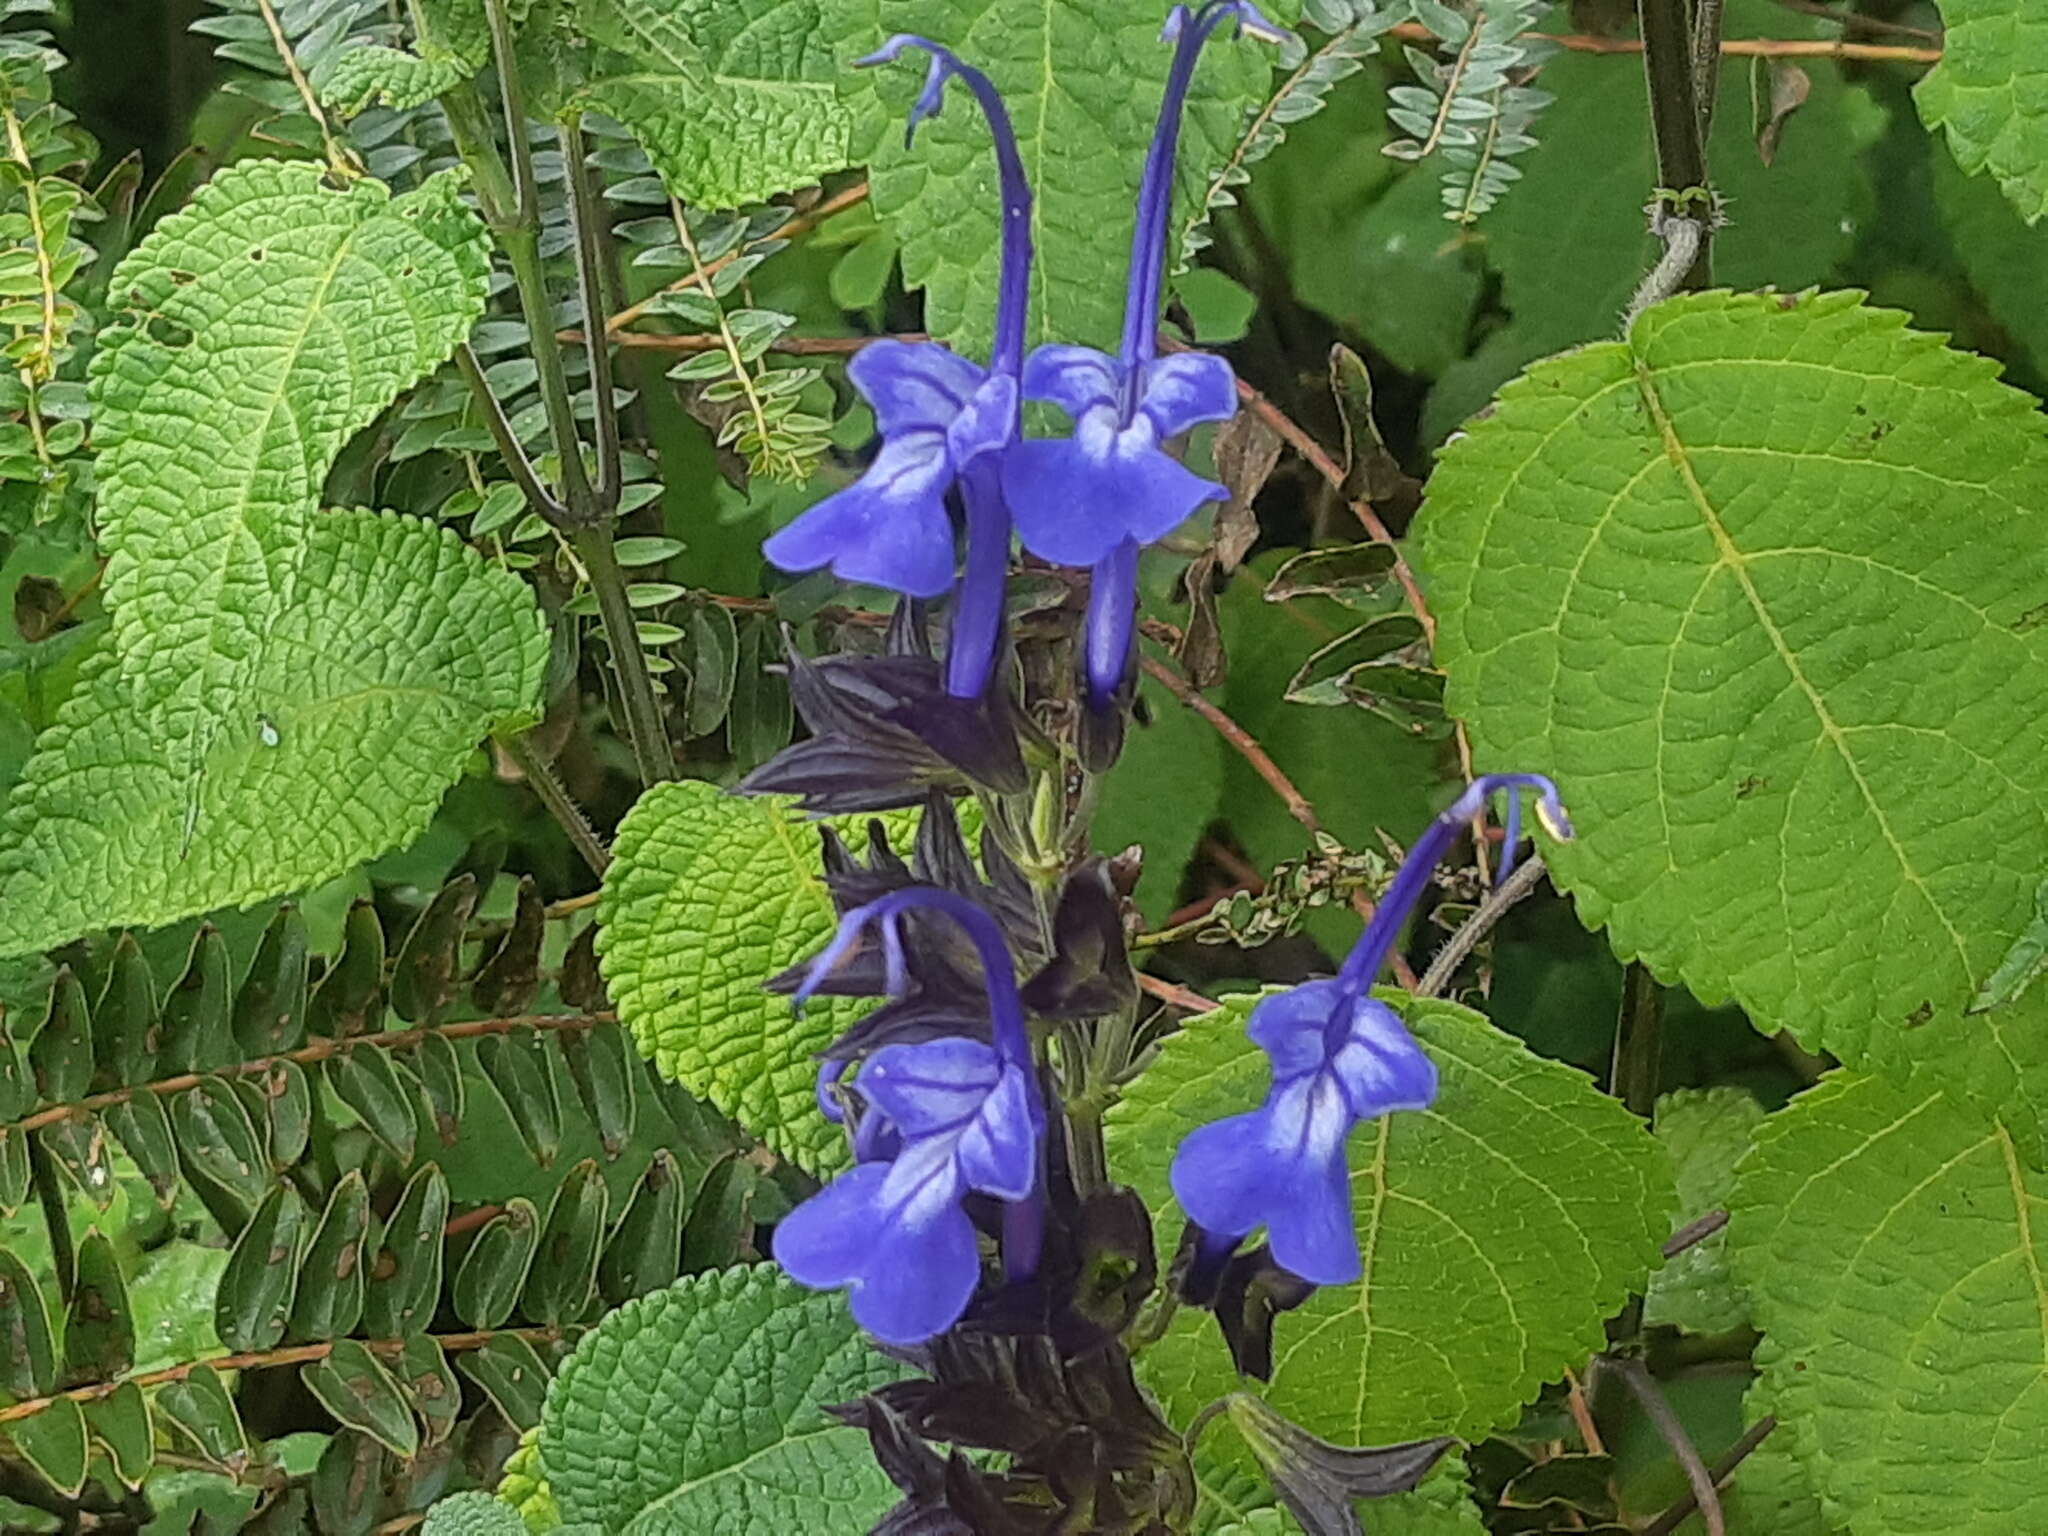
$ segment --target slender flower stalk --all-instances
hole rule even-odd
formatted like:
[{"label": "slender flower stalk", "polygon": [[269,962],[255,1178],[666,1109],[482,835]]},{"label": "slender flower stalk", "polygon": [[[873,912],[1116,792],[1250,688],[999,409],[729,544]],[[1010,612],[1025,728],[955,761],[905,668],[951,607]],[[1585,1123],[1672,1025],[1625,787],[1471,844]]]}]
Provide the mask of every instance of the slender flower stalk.
[{"label": "slender flower stalk", "polygon": [[1019,1282],[1035,1273],[1043,1243],[1045,1182],[1042,1164],[1046,1121],[1014,966],[1000,926],[984,908],[960,894],[932,886],[911,886],[890,892],[848,912],[831,942],[812,962],[792,1001],[799,1007],[819,992],[873,929],[880,937],[887,989],[898,996],[907,989],[910,969],[902,918],[920,909],[947,917],[964,929],[982,966],[993,1044],[957,1036],[881,1046],[863,1060],[849,1090],[841,1087],[847,1064],[828,1060],[820,1073],[819,1100],[838,1119],[838,1095],[848,1092],[861,1104],[853,1141],[858,1165],[786,1217],[774,1234],[774,1255],[794,1280],[818,1288],[849,1287],[854,1315],[875,1337],[895,1344],[916,1344],[951,1327],[966,1309],[980,1281],[981,1265],[974,1226],[963,1202],[977,1192],[1003,1201],[1003,1255],[1008,1279]]},{"label": "slender flower stalk", "polygon": [[1227,362],[1201,353],[1158,359],[1156,345],[1178,142],[1185,104],[1203,44],[1226,20],[1267,41],[1285,38],[1248,0],[1210,0],[1195,11],[1176,5],[1164,28],[1175,49],[1138,197],[1121,345],[1116,357],[1080,346],[1052,345],[1038,348],[1024,366],[1024,396],[1058,403],[1076,423],[1072,437],[1021,442],[1001,460],[1004,482],[1023,542],[1033,553],[1058,563],[1091,567],[1092,585],[1084,652],[1089,703],[1098,713],[1114,707],[1130,673],[1135,633],[1137,555],[1142,546],[1164,537],[1207,501],[1226,498],[1225,488],[1191,473],[1159,445],[1201,423],[1229,419],[1238,407],[1234,379]]},{"label": "slender flower stalk", "polygon": [[[862,350],[849,367],[850,379],[874,408],[883,445],[872,467],[855,484],[824,499],[764,543],[769,561],[791,572],[830,566],[837,576],[922,598],[955,592],[945,682],[953,698],[979,698],[989,686],[1001,633],[1012,522],[994,464],[1021,433],[1021,381],[1032,250],[1032,195],[1008,111],[989,77],[932,40],[900,33],[858,63],[865,67],[892,61],[913,47],[931,55],[930,69],[906,127],[906,142],[922,121],[939,113],[948,79],[958,78],[975,97],[989,124],[997,161],[1001,203],[1001,266],[993,353],[987,370],[935,343],[884,340]],[[956,586],[952,528],[945,497],[957,487],[966,515],[965,573]]]},{"label": "slender flower stalk", "polygon": [[1494,793],[1535,792],[1539,819],[1553,838],[1570,839],[1572,830],[1553,782],[1538,775],[1509,774],[1480,777],[1419,836],[1339,974],[1266,997],[1253,1011],[1246,1032],[1271,1059],[1272,1083],[1262,1108],[1197,1129],[1182,1143],[1170,1174],[1180,1204],[1201,1230],[1194,1276],[1213,1276],[1247,1235],[1264,1225],[1276,1263],[1315,1284],[1346,1284],[1359,1278],[1360,1259],[1352,1216],[1345,1144],[1357,1124],[1398,1110],[1427,1108],[1437,1094],[1437,1071],[1391,1007],[1368,994],[1401,932],[1459,831]]}]

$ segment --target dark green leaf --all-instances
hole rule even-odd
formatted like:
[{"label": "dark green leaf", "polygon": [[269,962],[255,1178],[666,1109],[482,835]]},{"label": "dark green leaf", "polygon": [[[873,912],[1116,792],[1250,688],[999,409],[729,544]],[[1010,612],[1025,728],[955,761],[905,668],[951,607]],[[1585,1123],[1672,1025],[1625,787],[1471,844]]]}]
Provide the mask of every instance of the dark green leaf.
[{"label": "dark green leaf", "polygon": [[431,1446],[448,1439],[458,1425],[462,1406],[460,1388],[445,1351],[431,1335],[409,1337],[396,1359],[386,1361],[422,1425],[425,1445]]},{"label": "dark green leaf", "polygon": [[546,929],[545,907],[532,876],[522,874],[518,884],[513,919],[499,944],[480,968],[472,984],[472,998],[477,1008],[494,1015],[513,1015],[526,1010],[537,993],[541,978],[541,951]]},{"label": "dark green leaf", "polygon": [[169,1073],[205,1072],[233,1064],[237,1058],[232,1021],[232,966],[225,939],[212,924],[203,924],[196,935],[185,972],[164,999],[162,1011],[163,1043],[159,1067]]},{"label": "dark green leaf", "polygon": [[364,1329],[374,1338],[400,1338],[423,1330],[431,1319],[441,1288],[443,1238],[448,1216],[448,1182],[438,1165],[427,1164],[413,1175],[384,1228],[367,1277],[364,1313]]},{"label": "dark green leaf", "polygon": [[1302,665],[1288,685],[1285,697],[1295,703],[1341,705],[1347,701],[1338,685],[1341,678],[1354,667],[1372,662],[1418,644],[1424,635],[1420,624],[1408,615],[1397,615],[1367,623],[1318,648]]},{"label": "dark green leaf", "polygon": [[304,1154],[310,1135],[313,1109],[310,1085],[305,1070],[292,1060],[275,1059],[267,1063],[261,1072],[237,1076],[233,1082],[265,1143],[272,1166],[280,1172],[296,1164]]},{"label": "dark green leaf", "polygon": [[174,1203],[180,1183],[176,1144],[163,1095],[139,1090],[127,1099],[108,1106],[100,1113],[104,1124],[136,1164],[152,1188],[159,1203],[167,1209]]},{"label": "dark green leaf", "polygon": [[305,1253],[289,1320],[288,1335],[295,1341],[332,1339],[352,1333],[362,1313],[367,1239],[371,1216],[368,1189],[360,1172],[351,1169],[335,1185]]},{"label": "dark green leaf", "polygon": [[400,1017],[414,1024],[432,1023],[455,998],[459,985],[462,940],[478,899],[478,883],[473,875],[465,874],[445,883],[421,914],[400,949],[393,968],[390,1002]]},{"label": "dark green leaf", "polygon": [[351,1046],[326,1062],[327,1080],[339,1098],[359,1116],[365,1130],[392,1153],[402,1167],[412,1162],[418,1130],[410,1096],[395,1071],[388,1050],[366,1043]]},{"label": "dark green leaf", "polygon": [[564,1031],[558,1037],[562,1053],[583,1104],[592,1118],[608,1158],[617,1158],[630,1144],[636,1117],[637,1087],[643,1068],[622,1027],[615,1023],[600,1023],[589,1029]]},{"label": "dark green leaf", "polygon": [[679,1274],[684,1237],[684,1201],[683,1174],[672,1153],[666,1147],[657,1150],[638,1184],[603,1253],[599,1268],[599,1288],[606,1302],[613,1306],[672,1284]]},{"label": "dark green leaf", "polygon": [[310,1004],[309,1031],[316,1036],[339,1038],[367,1032],[377,1022],[382,997],[386,949],[384,930],[373,903],[366,898],[354,902],[344,922],[342,951],[314,990]]},{"label": "dark green leaf", "polygon": [[301,1379],[311,1393],[343,1424],[367,1434],[402,1458],[418,1452],[418,1430],[400,1387],[383,1363],[360,1340],[344,1339],[336,1342],[327,1358],[306,1363],[301,1369]]},{"label": "dark green leaf", "polygon": [[249,1455],[248,1441],[233,1399],[221,1377],[210,1364],[198,1363],[181,1379],[167,1384],[159,1390],[154,1405],[158,1414],[178,1431],[207,1460],[234,1473],[247,1465]]},{"label": "dark green leaf", "polygon": [[246,1212],[261,1201],[271,1182],[267,1155],[247,1111],[228,1083],[218,1078],[210,1078],[173,1098],[171,1119],[187,1172],[206,1178],[235,1198]]},{"label": "dark green leaf", "polygon": [[94,1064],[89,1005],[82,985],[68,965],[57,972],[43,1024],[29,1044],[29,1059],[39,1097],[48,1104],[69,1103],[89,1093]]},{"label": "dark green leaf", "polygon": [[[1331,391],[1344,428],[1345,470],[1342,492],[1348,498],[1412,509],[1421,489],[1419,483],[1406,474],[1385,443],[1375,415],[1372,379],[1364,361],[1341,343],[1331,347],[1329,359]],[[1391,549],[1385,549],[1386,565],[1391,568]]]},{"label": "dark green leaf", "polygon": [[116,1477],[129,1489],[139,1489],[155,1461],[153,1425],[149,1404],[140,1387],[132,1382],[124,1382],[111,1394],[85,1403],[83,1413],[94,1440],[105,1449]]},{"label": "dark green leaf", "polygon": [[31,1111],[37,1100],[36,1082],[25,1052],[13,1036],[7,1008],[0,1004],[0,1124],[19,1119]]},{"label": "dark green leaf", "polygon": [[66,1311],[63,1338],[63,1385],[111,1380],[132,1368],[135,1357],[135,1323],[119,1261],[111,1241],[96,1227],[88,1231],[76,1246],[74,1278]]},{"label": "dark green leaf", "polygon": [[35,1134],[38,1143],[82,1194],[103,1211],[110,1207],[118,1189],[109,1157],[110,1150],[104,1125],[90,1111],[74,1110],[60,1120],[39,1127]]},{"label": "dark green leaf", "polygon": [[485,1330],[501,1326],[514,1312],[538,1243],[541,1224],[537,1208],[527,1199],[516,1197],[506,1202],[505,1208],[480,1229],[459,1266],[452,1286],[451,1301],[458,1318],[471,1327]]},{"label": "dark green leaf", "polygon": [[292,1305],[306,1220],[305,1204],[293,1187],[280,1183],[263,1201],[234,1244],[215,1299],[215,1327],[223,1343],[235,1351],[271,1349],[282,1338]]},{"label": "dark green leaf", "polygon": [[1274,573],[1265,590],[1266,601],[1279,602],[1308,595],[1326,596],[1354,607],[1373,610],[1383,606],[1377,599],[1391,581],[1396,553],[1392,545],[1378,543],[1359,543],[1309,551],[1286,560]]},{"label": "dark green leaf", "polygon": [[541,1052],[544,1048],[531,1031],[522,1031],[516,1036],[488,1036],[478,1041],[478,1057],[484,1071],[503,1096],[514,1123],[536,1161],[544,1167],[551,1166],[560,1148],[562,1136],[560,1103],[556,1083]]},{"label": "dark green leaf", "polygon": [[6,1425],[6,1432],[23,1458],[66,1499],[74,1496],[84,1487],[89,1459],[89,1439],[83,1414],[77,1402],[62,1397],[36,1413]]},{"label": "dark green leaf", "polygon": [[731,610],[716,602],[693,604],[688,618],[691,649],[691,681],[686,730],[690,736],[709,736],[723,723],[733,703],[739,656],[738,630]]},{"label": "dark green leaf", "polygon": [[728,743],[738,772],[751,771],[788,744],[793,726],[792,702],[782,674],[769,670],[782,660],[774,621],[759,615],[741,627],[734,688],[728,717]]},{"label": "dark green leaf", "polygon": [[0,1215],[10,1215],[27,1200],[31,1189],[32,1171],[28,1153],[28,1135],[17,1126],[0,1125]]},{"label": "dark green leaf", "polygon": [[523,1433],[540,1422],[551,1372],[528,1342],[515,1334],[494,1335],[481,1348],[457,1356],[457,1369],[480,1387],[512,1427]]},{"label": "dark green leaf", "polygon": [[586,1159],[565,1174],[550,1207],[522,1296],[522,1311],[534,1321],[555,1326],[580,1321],[593,1300],[599,1256],[605,1235],[609,1196],[600,1168],[594,1160]]},{"label": "dark green leaf", "polygon": [[107,980],[91,1013],[95,1066],[93,1086],[97,1092],[148,1081],[156,1063],[159,1041],[159,1020],[154,978],[133,934],[124,932],[113,950]]},{"label": "dark green leaf", "polygon": [[723,1268],[739,1261],[753,1232],[752,1202],[761,1178],[759,1167],[736,1153],[717,1162],[706,1174],[691,1204],[683,1239],[682,1260],[684,1271],[694,1273]]},{"label": "dark green leaf", "polygon": [[371,1437],[352,1430],[344,1430],[332,1437],[322,1454],[308,1487],[315,1518],[322,1536],[366,1536],[378,1522],[388,1453],[383,1445]]},{"label": "dark green leaf", "polygon": [[441,1034],[430,1032],[423,1037],[412,1056],[412,1065],[420,1080],[437,1134],[444,1146],[453,1147],[458,1139],[467,1096],[462,1058],[454,1043]]},{"label": "dark green leaf", "polygon": [[244,1059],[273,1055],[296,1048],[304,1039],[310,944],[305,918],[294,903],[281,905],[267,930],[233,1008],[233,1030],[236,1044]]},{"label": "dark green leaf", "polygon": [[57,1360],[50,1315],[40,1286],[26,1264],[10,1250],[0,1246],[0,1390],[11,1400],[22,1401],[55,1389]]}]

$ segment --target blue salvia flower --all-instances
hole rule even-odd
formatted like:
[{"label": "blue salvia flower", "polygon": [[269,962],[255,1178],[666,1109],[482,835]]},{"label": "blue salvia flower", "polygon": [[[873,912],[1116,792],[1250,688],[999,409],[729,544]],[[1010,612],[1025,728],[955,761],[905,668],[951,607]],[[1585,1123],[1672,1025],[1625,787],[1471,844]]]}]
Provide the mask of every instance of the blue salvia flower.
[{"label": "blue salvia flower", "polygon": [[[1265,1227],[1275,1263],[1321,1286],[1351,1283],[1361,1274],[1344,1145],[1356,1124],[1394,1111],[1427,1107],[1437,1094],[1437,1072],[1391,1007],[1368,992],[1458,830],[1497,792],[1506,790],[1514,807],[1523,788],[1537,792],[1539,817],[1552,836],[1568,840],[1572,831],[1553,782],[1541,776],[1505,774],[1480,777],[1416,841],[1337,978],[1310,982],[1263,1000],[1253,1011],[1246,1032],[1271,1060],[1272,1084],[1260,1109],[1199,1128],[1183,1141],[1170,1172],[1173,1189],[1184,1210],[1203,1232],[1195,1268],[1214,1269],[1255,1229]],[[1510,840],[1519,829],[1518,811],[1510,810]]]},{"label": "blue salvia flower", "polygon": [[[794,1280],[816,1288],[848,1287],[853,1315],[876,1339],[911,1345],[949,1329],[964,1312],[980,1280],[981,1266],[975,1229],[963,1203],[975,1191],[1004,1201],[1003,1257],[1009,1279],[1026,1279],[1036,1268],[1043,1231],[1041,1152],[1046,1123],[1014,970],[1000,927],[983,908],[956,893],[922,885],[893,892],[846,914],[832,943],[814,960],[797,1004],[813,994],[874,926],[881,935],[886,971],[899,991],[908,976],[899,919],[911,909],[933,910],[958,922],[974,945],[984,970],[993,1044],[957,1037],[883,1046],[863,1061],[851,1088],[862,1104],[855,1135],[857,1166],[787,1216],[776,1229],[773,1255]],[[819,1082],[821,1104],[837,1100],[844,1064],[828,1062]]]},{"label": "blue salvia flower", "polygon": [[993,352],[987,369],[936,343],[881,340],[863,349],[848,366],[851,381],[873,408],[882,445],[872,466],[852,485],[825,498],[763,543],[770,562],[793,573],[829,566],[841,580],[875,585],[913,597],[934,597],[954,587],[954,539],[945,497],[957,485],[966,515],[966,569],[954,601],[947,669],[947,690],[956,697],[979,697],[988,685],[1000,633],[1011,524],[994,463],[1019,436],[1021,371],[1031,261],[1031,193],[1007,109],[989,78],[934,41],[899,33],[860,65],[891,62],[913,47],[932,56],[926,83],[910,115],[907,136],[941,108],[946,81],[958,77],[975,96],[988,121],[997,157],[1002,211],[1001,267]]},{"label": "blue salvia flower", "polygon": [[1099,711],[1110,707],[1130,666],[1136,609],[1136,573],[1139,548],[1166,536],[1205,502],[1228,497],[1224,488],[1189,471],[1159,445],[1199,424],[1228,419],[1238,406],[1234,376],[1223,359],[1197,353],[1158,359],[1156,345],[1178,138],[1186,99],[1202,45],[1225,20],[1272,42],[1287,38],[1247,0],[1209,0],[1196,11],[1177,4],[1164,29],[1176,46],[1140,190],[1130,261],[1124,326],[1118,356],[1071,344],[1036,348],[1023,368],[1023,394],[1059,405],[1075,422],[1070,438],[1024,440],[1002,457],[1002,478],[1020,539],[1029,551],[1051,562],[1094,569],[1084,645],[1090,704]]}]

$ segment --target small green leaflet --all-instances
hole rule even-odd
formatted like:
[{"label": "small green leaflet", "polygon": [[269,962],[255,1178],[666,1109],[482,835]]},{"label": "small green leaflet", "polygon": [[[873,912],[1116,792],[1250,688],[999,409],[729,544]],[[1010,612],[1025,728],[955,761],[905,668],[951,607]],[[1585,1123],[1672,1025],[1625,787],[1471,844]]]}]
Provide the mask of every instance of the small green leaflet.
[{"label": "small green leaflet", "polygon": [[[321,99],[348,116],[375,102],[405,112],[473,78],[490,58],[491,40],[484,0],[413,0],[411,10],[418,27],[413,51],[373,45],[348,48],[336,55],[320,84]],[[508,9],[516,22],[531,0],[509,0]]]},{"label": "small green leaflet", "polygon": [[2048,1178],[2025,1166],[2008,1131],[1925,1086],[1840,1072],[1767,1121],[1741,1171],[1732,1203],[1729,1254],[1767,1337],[1759,1356],[1771,1405],[1819,1494],[1829,1521],[1857,1533],[1943,1532],[1951,1536],[1987,1536],[2048,1526],[2048,1319]]},{"label": "small green leaflet", "polygon": [[1968,1021],[1961,1015],[2033,917],[2040,868],[1984,856],[1986,847],[2048,848],[2048,627],[2041,626],[2043,509],[2048,506],[2048,425],[2030,398],[1998,383],[1992,361],[1950,351],[1858,297],[1705,294],[1650,309],[1623,342],[1597,344],[1540,365],[1502,394],[1498,410],[1444,453],[1421,524],[1452,711],[1468,721],[1481,767],[1548,772],[1559,781],[1581,835],[1545,853],[1587,922],[1608,928],[1615,947],[1712,1001],[1734,997],[1764,1030],[1784,1028],[1860,1067],[1936,1063],[1944,1082],[2001,1111],[2034,1148],[2048,1091],[2048,1001],[2036,995]]},{"label": "small green leaflet", "polygon": [[1937,0],[1945,27],[1941,60],[1915,88],[1921,115],[1931,128],[1945,128],[1955,161],[1967,172],[1989,171],[2024,218],[2031,224],[2048,212],[2048,93],[2042,90],[2043,69],[2048,67],[2048,12],[2035,0]]},{"label": "small green leaflet", "polygon": [[587,104],[624,122],[640,140],[672,194],[697,208],[732,208],[804,186],[851,163],[852,109],[839,100],[838,70],[824,13],[843,8],[843,0],[580,0],[580,22],[589,35],[613,55],[582,93]]},{"label": "small green leaflet", "polygon": [[766,1264],[694,1276],[612,1312],[577,1347],[549,1388],[540,1441],[540,1469],[565,1522],[589,1521],[618,1536],[787,1536],[861,1536],[900,1496],[874,1462],[866,1435],[826,1415],[821,1405],[846,1401],[898,1377],[900,1370],[866,1343],[837,1294],[803,1291]]},{"label": "small green leaflet", "polygon": [[[1442,1092],[1431,1110],[1388,1116],[1355,1129],[1348,1147],[1365,1277],[1359,1285],[1324,1288],[1275,1326],[1273,1379],[1263,1394],[1276,1409],[1327,1439],[1346,1445],[1385,1444],[1439,1433],[1474,1438],[1509,1418],[1547,1381],[1603,1344],[1602,1320],[1655,1269],[1675,1201],[1668,1161],[1639,1122],[1576,1070],[1537,1057],[1468,1008],[1388,994],[1440,1069]],[[1168,1252],[1181,1226],[1166,1175],[1182,1136],[1199,1124],[1256,1108],[1270,1083],[1267,1059],[1243,1034],[1254,997],[1234,997],[1218,1011],[1189,1020],[1107,1117],[1110,1164],[1148,1200]],[[1208,1315],[1183,1308],[1167,1336],[1140,1356],[1140,1375],[1180,1423],[1223,1393],[1253,1384],[1238,1381]]]},{"label": "small green leaflet", "polygon": [[547,637],[528,591],[437,526],[388,513],[316,510],[320,487],[341,445],[450,352],[483,310],[488,262],[484,233],[445,177],[397,199],[372,181],[330,190],[316,165],[250,161],[222,173],[123,261],[113,283],[122,304],[92,363],[101,519],[117,647],[94,658],[16,786],[0,836],[0,952],[40,949],[99,927],[154,924],[319,883],[417,833],[481,736],[531,717],[547,655]]},{"label": "small green leaflet", "polygon": [[[763,980],[821,949],[836,927],[836,914],[818,871],[819,829],[774,800],[738,798],[700,780],[657,785],[640,799],[621,825],[599,908],[599,949],[606,983],[624,1024],[662,1072],[807,1169],[826,1172],[846,1163],[844,1136],[816,1108],[814,1055],[857,1017],[862,1004],[820,997],[796,1017],[787,999],[763,991]],[[907,854],[917,825],[913,812],[881,816],[896,851]],[[846,817],[830,823],[858,850],[865,850],[869,817]]]}]

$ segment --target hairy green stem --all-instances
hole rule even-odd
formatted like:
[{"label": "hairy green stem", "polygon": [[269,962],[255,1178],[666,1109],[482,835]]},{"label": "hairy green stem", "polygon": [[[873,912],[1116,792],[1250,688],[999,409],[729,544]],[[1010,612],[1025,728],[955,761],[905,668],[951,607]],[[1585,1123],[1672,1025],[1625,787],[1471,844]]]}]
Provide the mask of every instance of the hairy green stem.
[{"label": "hairy green stem", "polygon": [[626,579],[614,549],[612,525],[608,522],[575,530],[571,536],[576,553],[584,565],[596,597],[622,699],[627,739],[643,784],[649,786],[675,778],[675,766],[661,707],[639,641],[636,621],[628,596]]},{"label": "hairy green stem", "polygon": [[498,737],[500,747],[519,768],[526,780],[594,874],[603,878],[610,861],[610,855],[599,836],[554,771],[553,765],[534,747],[530,734],[517,737]]}]

